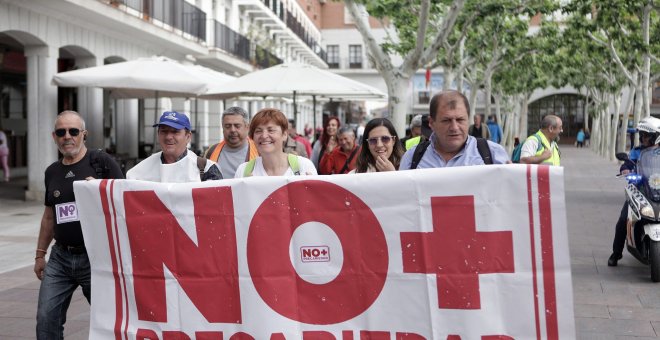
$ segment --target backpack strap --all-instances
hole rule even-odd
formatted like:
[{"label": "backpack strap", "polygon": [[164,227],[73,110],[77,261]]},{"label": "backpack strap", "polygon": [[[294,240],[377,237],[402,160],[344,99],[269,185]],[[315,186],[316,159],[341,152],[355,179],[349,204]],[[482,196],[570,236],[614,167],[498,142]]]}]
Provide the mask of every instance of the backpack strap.
[{"label": "backpack strap", "polygon": [[426,140],[422,142],[421,142],[416,146],[411,163],[410,169],[416,169],[420,162],[426,150],[430,144],[430,140]]},{"label": "backpack strap", "polygon": [[248,161],[244,170],[243,178],[244,177],[248,177],[252,176],[252,173],[256,164],[256,159],[255,159]]},{"label": "backpack strap", "polygon": [[491,152],[487,139],[481,138],[476,138],[477,142],[477,148],[480,155],[485,164],[488,165],[493,164],[493,161]]},{"label": "backpack strap", "polygon": [[197,166],[199,170],[200,180],[202,179],[204,174],[207,161],[207,159],[199,156],[197,156]]},{"label": "backpack strap", "polygon": [[358,149],[358,147],[355,147],[354,150],[353,150],[338,174],[344,174],[345,172],[348,168]]},{"label": "backpack strap", "polygon": [[297,155],[289,154],[287,156],[289,165],[293,172],[295,176],[299,176],[300,174],[300,168]]},{"label": "backpack strap", "polygon": [[[287,159],[289,166],[292,170],[295,176],[301,175],[300,174],[300,168],[297,156],[292,154],[287,154]],[[256,159],[251,159],[253,160],[248,161],[244,170],[243,177],[251,177],[256,164]]]},{"label": "backpack strap", "polygon": [[213,160],[212,157],[216,150],[219,144],[214,144],[208,148],[204,154],[204,157],[208,159]]},{"label": "backpack strap", "polygon": [[91,166],[94,170],[98,179],[105,179],[109,177],[109,169],[105,161],[105,157],[101,155],[104,151],[100,149],[90,149],[89,161]]}]

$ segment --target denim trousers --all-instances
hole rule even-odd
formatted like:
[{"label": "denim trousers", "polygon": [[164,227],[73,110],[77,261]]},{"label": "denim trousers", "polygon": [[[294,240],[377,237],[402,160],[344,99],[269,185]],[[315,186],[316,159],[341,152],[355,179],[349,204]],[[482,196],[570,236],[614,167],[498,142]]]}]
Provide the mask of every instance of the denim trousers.
[{"label": "denim trousers", "polygon": [[36,329],[37,339],[44,340],[63,339],[63,333],[66,315],[74,291],[80,286],[86,299],[90,302],[91,275],[89,259],[87,253],[74,254],[56,245],[52,249],[51,254],[45,269],[39,292]]}]

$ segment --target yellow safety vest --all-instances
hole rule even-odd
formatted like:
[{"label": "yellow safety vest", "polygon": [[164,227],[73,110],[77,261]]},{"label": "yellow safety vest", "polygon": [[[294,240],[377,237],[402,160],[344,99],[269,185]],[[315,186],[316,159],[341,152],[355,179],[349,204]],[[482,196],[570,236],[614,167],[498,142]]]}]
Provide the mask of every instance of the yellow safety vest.
[{"label": "yellow safety vest", "polygon": [[421,137],[419,136],[411,138],[407,140],[406,141],[405,146],[406,150],[408,150],[415,146],[419,144],[421,140]]},{"label": "yellow safety vest", "polygon": [[[551,144],[540,130],[535,133],[540,139],[542,143],[543,147],[536,152],[535,156],[540,156],[549,145],[552,151],[552,156],[539,164],[548,165],[560,166],[560,154],[558,146],[554,140]],[[535,136],[529,136],[526,141],[530,139],[535,139]]]}]

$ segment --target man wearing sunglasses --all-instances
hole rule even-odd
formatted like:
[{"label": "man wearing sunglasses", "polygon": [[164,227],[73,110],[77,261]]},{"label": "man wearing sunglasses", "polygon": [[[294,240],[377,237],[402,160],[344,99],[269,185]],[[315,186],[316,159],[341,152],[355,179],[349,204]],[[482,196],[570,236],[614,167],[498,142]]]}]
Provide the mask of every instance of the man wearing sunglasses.
[{"label": "man wearing sunglasses", "polygon": [[[57,116],[52,137],[62,155],[62,159],[50,165],[45,172],[45,184],[46,188],[45,207],[41,223],[35,258],[34,272],[41,283],[39,293],[36,330],[38,339],[62,339],[66,313],[74,291],[81,285],[84,296],[90,301],[90,289],[91,277],[90,266],[82,234],[73,188],[73,181],[96,178],[124,178],[119,165],[107,154],[98,150],[88,150],[85,145],[87,133],[84,121],[78,113],[73,111],[64,111]],[[52,249],[47,263],[45,257],[53,238],[56,242]]]},{"label": "man wearing sunglasses", "polygon": [[467,98],[460,92],[453,90],[441,92],[433,96],[430,103],[429,127],[433,130],[428,142],[421,143],[407,151],[402,158],[399,170],[405,170],[419,168],[433,168],[493,164],[504,164],[509,162],[508,154],[502,146],[487,140],[473,137],[468,134],[469,122],[468,114],[470,107]]},{"label": "man wearing sunglasses", "polygon": [[162,151],[154,154],[142,161],[127,172],[127,179],[173,183],[196,182],[211,180],[218,180],[223,178],[221,173],[215,162],[198,156],[187,148],[192,136],[191,127],[189,119],[185,114],[174,111],[163,112],[157,124],[156,123],[159,144]]}]

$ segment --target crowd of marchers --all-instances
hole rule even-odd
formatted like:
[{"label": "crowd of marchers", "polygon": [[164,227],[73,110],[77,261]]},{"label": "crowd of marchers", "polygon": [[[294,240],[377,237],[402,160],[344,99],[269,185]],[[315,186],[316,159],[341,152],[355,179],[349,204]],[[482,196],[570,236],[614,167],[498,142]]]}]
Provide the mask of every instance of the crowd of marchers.
[{"label": "crowd of marchers", "polygon": [[[400,139],[392,123],[386,118],[373,118],[359,132],[342,125],[337,117],[331,117],[325,122],[321,133],[312,146],[306,137],[297,134],[294,121],[276,108],[263,108],[250,119],[241,107],[230,107],[222,113],[222,141],[209,147],[201,157],[188,149],[192,136],[191,124],[186,114],[173,111],[164,112],[155,125],[160,151],[143,160],[126,173],[126,179],[173,183],[194,182],[256,176],[297,176],[347,174],[507,163],[514,162],[560,166],[560,152],[556,141],[562,130],[562,120],[551,114],[542,119],[539,130],[518,146],[511,158],[501,144],[502,130],[492,116],[484,124],[480,115],[475,116],[474,125],[469,122],[470,105],[466,96],[457,91],[444,91],[431,98],[428,115],[414,117],[410,124],[410,136]],[[74,291],[80,286],[90,304],[91,273],[73,190],[73,181],[95,179],[122,179],[124,175],[115,160],[103,151],[86,149],[85,142],[88,133],[81,115],[73,111],[64,111],[58,115],[51,135],[62,157],[45,170],[45,205],[36,250],[34,271],[41,284],[39,293],[36,331],[38,339],[62,339],[66,313]]]}]

